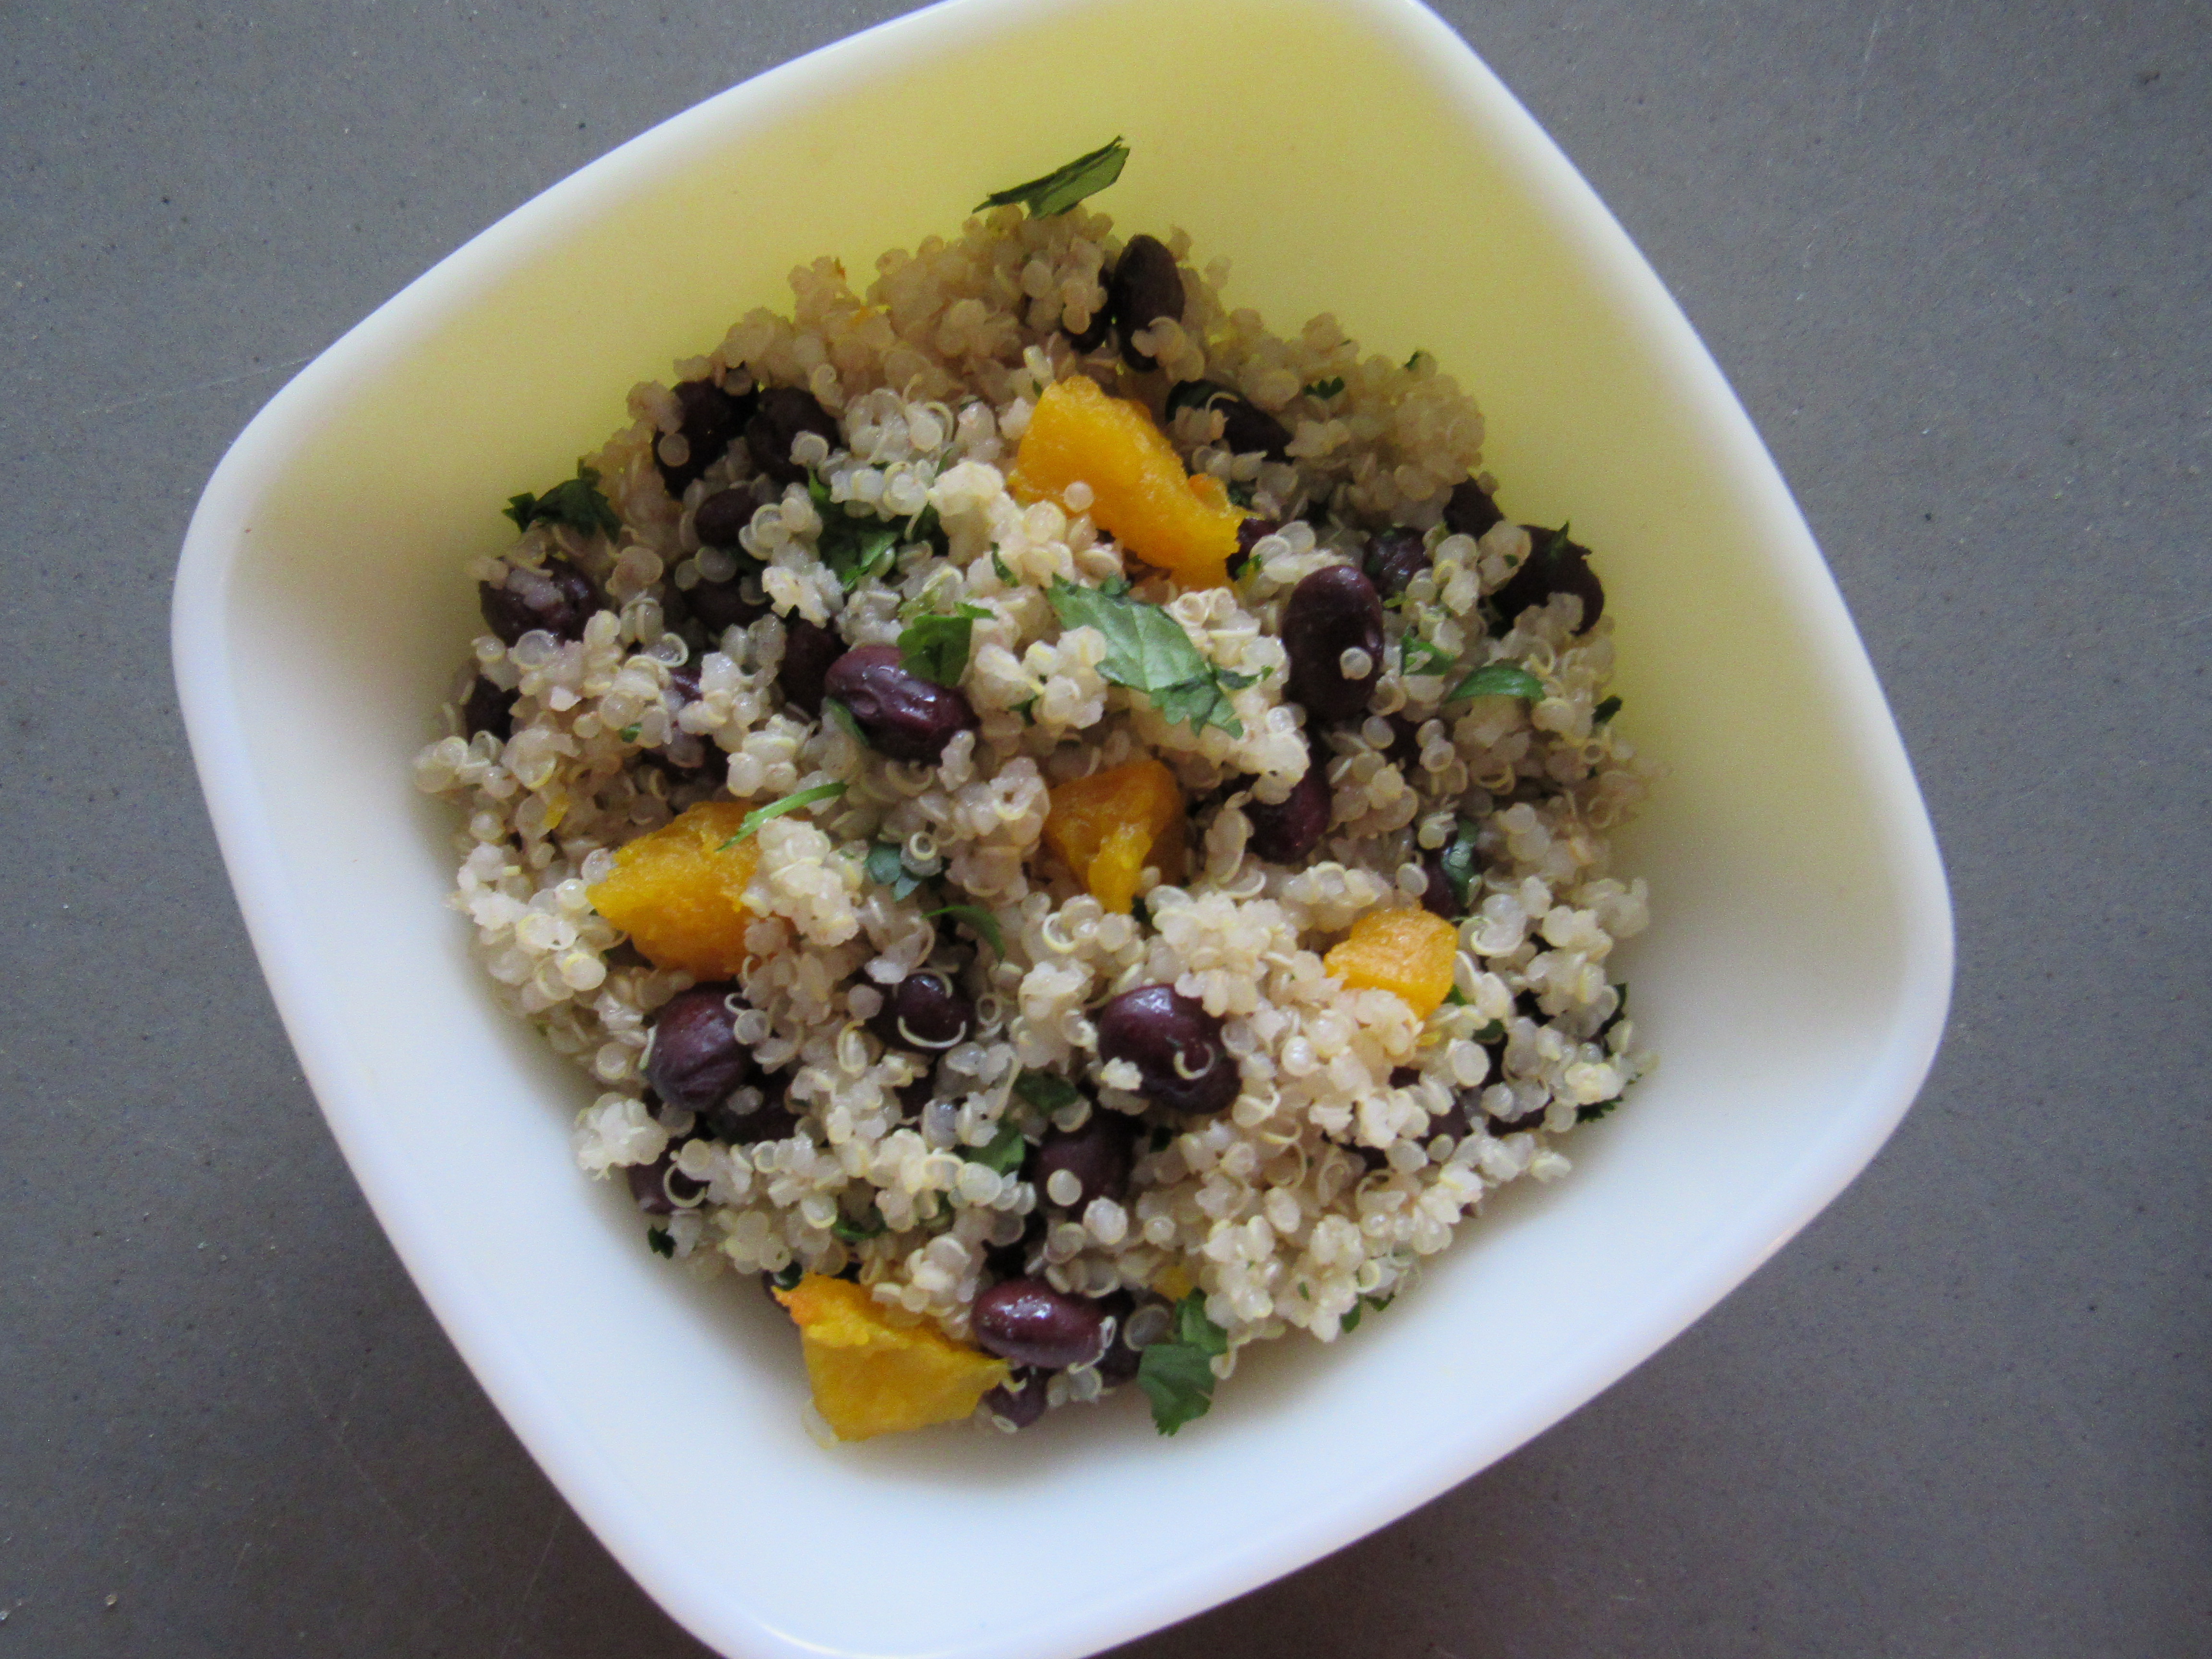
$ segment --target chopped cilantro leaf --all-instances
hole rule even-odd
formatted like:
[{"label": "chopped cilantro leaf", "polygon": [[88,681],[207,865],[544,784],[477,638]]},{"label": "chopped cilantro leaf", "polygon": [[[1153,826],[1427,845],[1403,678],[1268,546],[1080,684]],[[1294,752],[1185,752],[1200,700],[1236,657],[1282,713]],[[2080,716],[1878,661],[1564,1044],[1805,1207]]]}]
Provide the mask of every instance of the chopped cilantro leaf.
[{"label": "chopped cilantro leaf", "polygon": [[1340,1334],[1350,1334],[1358,1329],[1365,1310],[1364,1304],[1355,1303],[1354,1306],[1340,1320]]},{"label": "chopped cilantro leaf", "polygon": [[1063,628],[1091,626],[1103,635],[1108,648],[1099,672],[1109,682],[1147,695],[1170,724],[1188,723],[1195,733],[1217,725],[1236,738],[1243,736],[1243,725],[1232,711],[1227,692],[1252,684],[1255,678],[1218,668],[1200,653],[1179,622],[1161,607],[1128,598],[1126,585],[1087,587],[1056,577],[1048,596]]},{"label": "chopped cilantro leaf", "polygon": [[1407,358],[1404,366],[1407,370],[1411,371],[1425,354],[1424,349],[1416,349]]},{"label": "chopped cilantro leaf", "polygon": [[1001,582],[1010,586],[1018,585],[1017,578],[1004,560],[995,544],[991,550],[991,560],[994,571]]},{"label": "chopped cilantro leaf", "polygon": [[1249,482],[1239,481],[1231,483],[1227,486],[1226,494],[1231,503],[1238,507],[1249,508],[1252,506],[1256,495],[1255,486]]},{"label": "chopped cilantro leaf", "polygon": [[1024,1102],[1049,1115],[1073,1103],[1082,1098],[1079,1091],[1067,1080],[1050,1073],[1024,1070],[1017,1079],[1013,1091]]},{"label": "chopped cilantro leaf", "polygon": [[1034,695],[1010,706],[1012,710],[1022,715],[1025,724],[1033,726],[1036,722],[1034,710],[1038,697]]},{"label": "chopped cilantro leaf", "polygon": [[1209,1360],[1228,1352],[1226,1333],[1205,1315],[1203,1293],[1194,1291],[1176,1304],[1173,1336],[1153,1343],[1142,1351],[1137,1380],[1150,1401],[1157,1430],[1171,1436],[1182,1426],[1209,1411],[1215,1379]]},{"label": "chopped cilantro leaf", "polygon": [[541,496],[526,492],[512,496],[503,512],[524,532],[538,521],[565,525],[588,534],[597,531],[611,538],[621,532],[621,520],[597,485],[599,475],[595,469],[580,463],[574,478],[558,484]]},{"label": "chopped cilantro leaf", "polygon": [[865,860],[865,872],[870,879],[890,888],[894,900],[903,900],[921,887],[927,878],[917,874],[905,865],[902,847],[896,842],[879,842],[871,845]]},{"label": "chopped cilantro leaf", "polygon": [[1005,954],[1003,933],[997,918],[988,909],[975,904],[956,904],[925,913],[926,919],[944,918],[965,924],[992,946],[994,951],[1002,958]]},{"label": "chopped cilantro leaf", "polygon": [[1577,1126],[1599,1121],[1609,1115],[1622,1103],[1623,1097],[1617,1096],[1608,1100],[1577,1108],[1576,1120]]},{"label": "chopped cilantro leaf", "polygon": [[856,744],[866,747],[867,742],[849,708],[840,699],[824,697],[823,705],[824,714]]},{"label": "chopped cilantro leaf", "polygon": [[968,1161],[979,1164],[1002,1176],[1012,1174],[1018,1170],[1026,1156],[1027,1144],[1020,1129],[1012,1123],[1000,1126],[990,1141],[983,1146],[963,1146],[960,1155]]},{"label": "chopped cilantro leaf", "polygon": [[1480,873],[1480,859],[1476,844],[1477,825],[1462,821],[1455,836],[1442,851],[1440,862],[1456,908],[1455,915],[1465,915],[1471,908],[1473,885]]},{"label": "chopped cilantro leaf", "polygon": [[1517,665],[1503,662],[1489,664],[1475,670],[1443,699],[1447,703],[1465,698],[1501,695],[1510,696],[1533,702],[1543,697],[1543,685],[1535,675]]},{"label": "chopped cilantro leaf", "polygon": [[1153,927],[1152,916],[1149,906],[1142,896],[1132,899],[1131,915],[1139,926],[1149,930]]},{"label": "chopped cilantro leaf", "polygon": [[1623,705],[1623,699],[1618,696],[1609,696],[1596,705],[1592,713],[1592,725],[1596,726],[1607,723],[1616,715]]},{"label": "chopped cilantro leaf", "polygon": [[621,729],[619,735],[622,740],[627,743],[635,743],[638,740],[641,729],[639,725],[632,724]]},{"label": "chopped cilantro leaf", "polygon": [[1414,633],[1407,632],[1401,643],[1401,659],[1406,675],[1426,674],[1440,674],[1449,669],[1456,659],[1452,653]]},{"label": "chopped cilantro leaf", "polygon": [[786,1291],[794,1289],[805,1273],[805,1267],[794,1260],[769,1275],[770,1280],[777,1289]]},{"label": "chopped cilantro leaf", "polygon": [[973,210],[979,211],[999,206],[1020,204],[1034,216],[1045,217],[1065,212],[1089,196],[1106,188],[1118,179],[1130,151],[1118,136],[1112,142],[1040,177],[990,194]]},{"label": "chopped cilantro leaf", "polygon": [[747,813],[741,821],[737,833],[720,844],[723,851],[755,834],[769,821],[819,801],[842,797],[849,787],[844,781],[836,781],[798,791]]},{"label": "chopped cilantro leaf", "polygon": [[1472,1034],[1472,1040],[1480,1044],[1487,1044],[1501,1041],[1506,1035],[1503,1021],[1493,1019]]},{"label": "chopped cilantro leaf", "polygon": [[1209,380],[1197,379],[1177,383],[1170,392],[1164,404],[1165,420],[1170,423],[1182,409],[1188,407],[1206,407],[1217,398],[1234,395],[1226,388]]},{"label": "chopped cilantro leaf", "polygon": [[672,1258],[675,1247],[672,1237],[667,1230],[658,1228],[647,1228],[647,1241],[650,1249],[657,1255],[664,1258]]},{"label": "chopped cilantro leaf", "polygon": [[1305,394],[1326,402],[1338,396],[1344,391],[1346,383],[1342,377],[1331,377],[1307,386],[1303,389]]},{"label": "chopped cilantro leaf", "polygon": [[872,1202],[858,1222],[842,1216],[832,1224],[830,1230],[834,1236],[848,1243],[855,1243],[884,1235],[889,1230]]},{"label": "chopped cilantro leaf", "polygon": [[896,548],[902,539],[923,540],[922,515],[911,521],[903,537],[898,523],[884,520],[861,507],[832,501],[828,488],[818,477],[809,475],[807,490],[823,525],[817,541],[817,552],[823,563],[837,575],[846,592],[852,592],[864,580],[887,573],[893,564]]},{"label": "chopped cilantro leaf", "polygon": [[917,617],[901,632],[898,641],[902,668],[940,685],[956,688],[965,670],[969,654],[974,620],[989,617],[991,612],[973,605],[963,604],[951,615],[927,615]]}]

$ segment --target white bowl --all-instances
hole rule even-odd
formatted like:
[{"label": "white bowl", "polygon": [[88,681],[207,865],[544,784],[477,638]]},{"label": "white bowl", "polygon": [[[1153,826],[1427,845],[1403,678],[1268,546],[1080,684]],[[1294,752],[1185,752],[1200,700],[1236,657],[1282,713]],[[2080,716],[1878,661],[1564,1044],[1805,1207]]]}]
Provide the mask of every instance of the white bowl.
[{"label": "white bowl", "polygon": [[[1300,1566],[1469,1477],[1613,1382],[1739,1283],[1858,1172],[1905,1109],[1934,1055],[1951,978],[1948,902],[1929,823],[1877,684],[1815,546],[1747,417],[1657,279],[1557,149],[1449,28],[1407,0],[954,0],[746,82],[630,142],[488,229],[349,333],[270,401],[217,469],[188,532],[173,609],[179,688],[211,813],[271,989],[335,1135],[425,1298],[521,1439],[613,1553],[679,1621],[726,1653],[1055,1658],[1124,1641]],[[1506,506],[1595,546],[1620,630],[1625,729],[1670,769],[1623,861],[1651,878],[1656,921],[1630,961],[1638,1023],[1664,1060],[1616,1118],[1571,1139],[1572,1177],[1498,1203],[1400,1304],[1333,1349],[1293,1340],[1247,1363],[1206,1419],[1163,1440],[1129,1398],[1006,1441],[951,1430],[825,1452],[801,1431],[804,1379],[790,1328],[749,1283],[695,1284],[648,1254],[622,1194],[578,1176],[566,1131],[588,1086],[493,1006],[450,910],[449,811],[412,791],[408,765],[476,623],[462,559],[502,544],[501,499],[556,478],[622,420],[628,386],[708,346],[799,264],[829,250],[864,274],[879,251],[953,228],[973,201],[1119,133],[1134,156],[1106,204],[1126,231],[1182,224],[1279,329],[1328,308],[1375,350],[1431,349],[1483,402]]]}]

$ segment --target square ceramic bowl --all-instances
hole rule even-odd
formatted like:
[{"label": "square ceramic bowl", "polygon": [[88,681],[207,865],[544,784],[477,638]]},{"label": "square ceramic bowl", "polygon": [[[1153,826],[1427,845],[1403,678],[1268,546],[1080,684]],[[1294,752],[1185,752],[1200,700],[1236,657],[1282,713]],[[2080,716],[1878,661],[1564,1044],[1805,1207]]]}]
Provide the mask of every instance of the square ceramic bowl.
[{"label": "square ceramic bowl", "polygon": [[[214,821],[273,994],[336,1137],[424,1297],[521,1439],[614,1554],[684,1625],[728,1655],[1056,1659],[1127,1640],[1300,1566],[1469,1477],[1608,1386],[1739,1283],[1858,1172],[1905,1110],[1933,1057],[1950,985],[1948,900],[1929,823],[1880,690],[1818,551],[1751,424],[1660,283],[1560,153],[1449,28],[1409,0],[953,0],[761,76],[640,136],[487,230],[361,324],[271,400],[221,465],[191,526],[176,590],[173,647],[185,716]],[[1279,329],[1330,309],[1373,350],[1430,349],[1482,400],[1506,506],[1524,520],[1571,521],[1599,557],[1619,629],[1625,727],[1669,770],[1622,862],[1650,878],[1656,921],[1630,961],[1639,1022],[1664,1059],[1617,1117],[1572,1139],[1570,1180],[1505,1196],[1390,1311],[1333,1349],[1296,1340],[1250,1357],[1208,1419],[1164,1440],[1132,1396],[1006,1440],[952,1430],[823,1451],[800,1428],[805,1379],[790,1328],[750,1283],[695,1283],[649,1255],[620,1192],[579,1176],[566,1138],[588,1085],[493,1006],[451,910],[448,811],[415,794],[408,768],[476,625],[463,558],[503,544],[502,499],[556,477],[622,421],[627,388],[712,343],[748,307],[784,302],[787,272],[826,252],[865,273],[880,251],[956,228],[972,202],[1120,134],[1134,158],[1103,203],[1127,232],[1182,224]]]}]

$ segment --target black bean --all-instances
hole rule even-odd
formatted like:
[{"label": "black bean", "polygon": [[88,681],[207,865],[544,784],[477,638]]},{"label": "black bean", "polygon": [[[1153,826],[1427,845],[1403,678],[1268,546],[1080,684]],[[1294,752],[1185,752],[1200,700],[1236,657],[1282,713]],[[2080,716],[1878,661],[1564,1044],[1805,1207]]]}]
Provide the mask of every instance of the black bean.
[{"label": "black bean", "polygon": [[1155,984],[1125,992],[1105,1004],[1097,1021],[1100,1055],[1107,1060],[1128,1060],[1140,1073],[1138,1092],[1152,1103],[1170,1109],[1193,1114],[1214,1114],[1232,1104],[1241,1090],[1240,1066],[1222,1044],[1222,1024],[1196,1000],[1176,992],[1171,985]]},{"label": "black bean", "polygon": [[680,501],[687,488],[725,454],[741,433],[753,411],[757,394],[732,395],[705,380],[680,383],[672,389],[683,410],[679,431],[687,444],[687,458],[681,465],[672,466],[659,460],[656,442],[655,465],[671,495]]},{"label": "black bean", "polygon": [[1394,526],[1376,532],[1370,540],[1364,562],[1366,573],[1382,598],[1393,598],[1403,592],[1414,577],[1429,569],[1431,563],[1423,532],[1409,526]]},{"label": "black bean", "polygon": [[1041,1209],[1031,1212],[1022,1238],[1011,1244],[988,1246],[984,1254],[984,1268],[996,1280],[1019,1279],[1026,1274],[1030,1255],[1042,1243],[1048,1228],[1047,1218]]},{"label": "black bean", "polygon": [[994,1419],[1004,1428],[1017,1431],[1030,1426],[1041,1419],[1047,1408],[1047,1376],[1042,1372],[1025,1367],[1018,1369],[1005,1383],[994,1388],[984,1395],[981,1403]]},{"label": "black bean", "polygon": [[[1304,577],[1293,590],[1283,613],[1280,634],[1289,660],[1285,695],[1304,706],[1310,720],[1318,725],[1343,723],[1361,718],[1382,667],[1384,640],[1381,603],[1372,582],[1356,568],[1340,565],[1319,569]],[[1369,665],[1365,673],[1355,678],[1346,675],[1340,659],[1353,648],[1365,653]]]},{"label": "black bean", "polygon": [[1443,861],[1443,848],[1425,848],[1421,853],[1420,866],[1427,882],[1421,901],[1425,910],[1447,921],[1458,921],[1467,914],[1466,908],[1455,893]]},{"label": "black bean", "polygon": [[798,387],[769,387],[761,392],[758,408],[744,428],[744,441],[758,470],[783,485],[800,482],[806,477],[806,469],[792,459],[792,445],[804,433],[812,432],[823,437],[832,451],[841,446],[843,439],[836,417],[809,392]]},{"label": "black bean", "polygon": [[1472,478],[1463,480],[1453,488],[1443,510],[1443,521],[1449,532],[1479,538],[1504,518],[1492,498]]},{"label": "black bean", "polygon": [[1060,329],[1076,353],[1087,354],[1095,350],[1107,340],[1112,325],[1111,272],[1102,272],[1102,285],[1108,290],[1097,307],[1091,312],[1089,322],[1080,334],[1069,331],[1063,323]]},{"label": "black bean", "polygon": [[1275,805],[1249,799],[1243,809],[1252,828],[1248,847],[1260,859],[1278,863],[1293,863],[1308,856],[1327,832],[1332,817],[1332,793],[1324,767],[1310,751],[1308,769],[1283,802]]},{"label": "black bean", "polygon": [[868,1026],[887,1046],[935,1054],[950,1048],[967,1036],[974,1027],[974,1005],[944,973],[924,969],[908,975],[885,992],[882,1008]]},{"label": "black bean", "polygon": [[599,597],[592,581],[568,559],[556,555],[546,559],[542,570],[519,566],[510,568],[502,584],[479,583],[479,607],[484,622],[500,639],[512,647],[530,631],[544,631],[562,641],[580,639],[586,622],[599,607]]},{"label": "black bean", "polygon": [[932,1075],[927,1072],[913,1082],[899,1086],[896,1092],[902,1121],[916,1121],[935,1096],[935,1086]]},{"label": "black bean", "polygon": [[668,1104],[699,1114],[714,1106],[750,1078],[754,1068],[750,1051],[735,1038],[729,1004],[739,988],[726,981],[695,987],[669,1000],[655,1018],[647,1067],[647,1081]]},{"label": "black bean", "polygon": [[1428,1133],[1431,1138],[1439,1135],[1449,1135],[1455,1146],[1472,1133],[1468,1095],[1462,1094],[1455,1097],[1452,1103],[1444,1112],[1431,1117]]},{"label": "black bean", "polygon": [[1056,1290],[1043,1279],[1023,1278],[1003,1282],[979,1293],[971,1315],[971,1329],[978,1343],[990,1352],[1019,1364],[1055,1370],[1096,1360],[1105,1347],[1105,1316],[1097,1303]]},{"label": "black bean", "polygon": [[1109,285],[1109,307],[1121,338],[1122,360],[1133,371],[1148,374],[1158,367],[1157,361],[1137,351],[1129,343],[1130,337],[1163,316],[1181,322],[1184,306],[1184,284],[1174,257],[1164,244],[1150,235],[1139,234],[1127,241]]},{"label": "black bean", "polygon": [[1593,628],[1603,612],[1604,595],[1601,583],[1588,564],[1591,550],[1567,538],[1563,529],[1555,531],[1538,526],[1525,526],[1531,538],[1531,554],[1503,586],[1488,597],[1502,623],[1510,629],[1525,608],[1546,602],[1554,592],[1574,592],[1581,597],[1583,614],[1577,632]]},{"label": "black bean", "polygon": [[648,1164],[628,1165],[626,1174],[632,1195],[639,1209],[648,1214],[668,1215],[681,1208],[691,1207],[691,1201],[705,1190],[705,1184],[690,1179],[675,1167],[675,1148],[672,1146],[659,1160]]},{"label": "black bean", "polygon": [[1109,1389],[1124,1385],[1136,1377],[1141,1363],[1141,1352],[1132,1347],[1127,1342],[1127,1323],[1135,1308],[1134,1298],[1127,1291],[1117,1291],[1098,1299],[1098,1304],[1115,1322],[1114,1335],[1102,1357],[1095,1364],[1103,1385]]},{"label": "black bean", "polygon": [[668,677],[670,687],[678,693],[679,705],[698,701],[702,694],[701,670],[696,663],[688,663],[670,670]]},{"label": "black bean", "polygon": [[902,666],[900,649],[894,646],[871,646],[851,650],[836,659],[825,676],[824,695],[845,704],[869,745],[895,759],[936,763],[955,734],[976,728],[978,720],[965,696],[955,689],[940,686]]},{"label": "black bean", "polygon": [[1224,414],[1223,444],[1235,455],[1258,452],[1276,461],[1288,460],[1287,447],[1293,434],[1277,418],[1242,398],[1232,395],[1214,398],[1208,406]]},{"label": "black bean", "polygon": [[726,489],[705,498],[696,509],[693,520],[696,535],[702,546],[727,550],[740,547],[740,532],[750,524],[756,507],[752,491],[744,488]]},{"label": "black bean", "polygon": [[1394,714],[1385,718],[1393,735],[1382,753],[1410,778],[1419,765],[1421,749],[1419,738],[1420,722],[1402,714]]},{"label": "black bean", "polygon": [[502,690],[480,676],[474,682],[460,711],[465,734],[471,737],[488,732],[503,743],[512,735],[514,709],[520,694],[515,690]]},{"label": "black bean", "polygon": [[1064,1172],[1074,1177],[1079,1188],[1076,1198],[1062,1206],[1079,1214],[1092,1200],[1102,1196],[1119,1200],[1125,1195],[1133,1163],[1137,1125],[1128,1115],[1095,1106],[1081,1127],[1073,1131],[1048,1130],[1030,1158],[1025,1176],[1046,1201],[1057,1205],[1061,1201],[1051,1192],[1053,1176]]},{"label": "black bean", "polygon": [[832,665],[845,653],[845,643],[834,629],[820,627],[797,617],[785,617],[786,643],[776,680],[788,704],[811,716],[820,716],[826,678]]},{"label": "black bean", "polygon": [[746,597],[743,577],[720,582],[699,581],[688,590],[678,590],[692,614],[707,631],[708,648],[718,648],[722,633],[731,627],[744,627],[769,612],[770,607],[764,596],[757,599]]}]

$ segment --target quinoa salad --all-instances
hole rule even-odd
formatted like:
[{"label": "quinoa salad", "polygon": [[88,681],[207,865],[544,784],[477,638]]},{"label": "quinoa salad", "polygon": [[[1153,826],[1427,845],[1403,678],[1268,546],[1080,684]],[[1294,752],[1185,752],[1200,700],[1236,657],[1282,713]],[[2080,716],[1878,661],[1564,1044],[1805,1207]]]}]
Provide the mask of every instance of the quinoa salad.
[{"label": "quinoa salad", "polygon": [[1650,770],[1616,730],[1612,624],[1590,551],[1559,527],[1517,523],[1481,460],[1482,416],[1436,358],[1366,356],[1330,314],[1274,335],[1181,229],[1125,236],[1088,203],[1127,159],[1119,142],[986,201],[954,236],[883,255],[860,283],[828,257],[792,272],[790,313],[753,310],[709,350],[629,393],[629,422],[548,491],[511,498],[512,544],[469,562],[484,623],[415,781],[459,811],[455,891],[498,998],[592,1079],[573,1137],[581,1169],[627,1188],[647,1246],[682,1269],[763,1279],[796,1325],[812,1390],[807,1426],[825,1443],[968,1419],[1002,1431],[1134,1383],[1166,1433],[1204,1413],[1248,1344],[1295,1334],[1332,1344],[1384,1310],[1500,1185],[1568,1173],[1567,1143],[1646,1071],[1613,953],[1647,922],[1646,884],[1613,871],[1607,836],[1644,799]]}]

